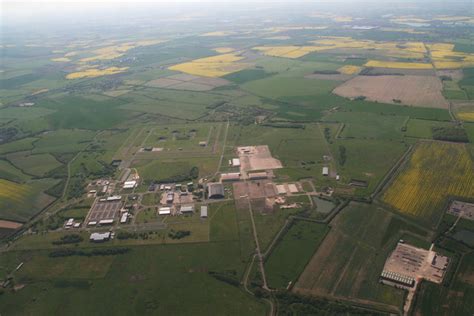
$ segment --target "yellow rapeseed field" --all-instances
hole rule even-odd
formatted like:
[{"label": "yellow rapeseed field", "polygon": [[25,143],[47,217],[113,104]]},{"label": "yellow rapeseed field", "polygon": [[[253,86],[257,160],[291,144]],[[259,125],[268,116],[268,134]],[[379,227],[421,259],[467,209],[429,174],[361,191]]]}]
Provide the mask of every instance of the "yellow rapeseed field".
[{"label": "yellow rapeseed field", "polygon": [[362,68],[358,66],[350,65],[346,65],[338,69],[339,72],[343,74],[353,75],[354,74],[359,73]]},{"label": "yellow rapeseed field", "polygon": [[431,64],[427,63],[419,63],[399,62],[381,61],[375,60],[370,60],[364,65],[367,67],[391,68],[400,69],[432,69],[433,67]]},{"label": "yellow rapeseed field", "polygon": [[219,47],[212,49],[218,53],[223,54],[229,53],[234,51],[234,49],[229,47]]},{"label": "yellow rapeseed field", "polygon": [[64,55],[64,57],[72,57],[78,54],[76,53],[78,52],[73,51],[71,52],[69,52]]},{"label": "yellow rapeseed field", "polygon": [[458,114],[457,112],[457,117],[462,120],[465,121],[474,122],[474,112],[459,112]]},{"label": "yellow rapeseed field", "polygon": [[131,49],[142,46],[146,46],[155,45],[164,42],[163,40],[142,40],[140,41],[124,43],[117,45],[113,45],[100,48],[92,51],[94,56],[83,58],[78,61],[84,63],[97,61],[102,60],[109,60],[117,58],[123,56],[125,52]]},{"label": "yellow rapeseed field", "polygon": [[168,68],[168,69],[172,70],[200,76],[211,77],[219,77],[247,68],[249,64],[243,63],[236,63],[244,58],[244,57],[229,53],[230,54],[224,54],[203,58],[193,60],[189,62],[174,65]]},{"label": "yellow rapeseed field", "polygon": [[214,31],[212,32],[208,32],[200,35],[200,36],[207,37],[214,37],[227,36],[233,34],[233,32],[225,31]]},{"label": "yellow rapeseed field", "polygon": [[1,179],[0,180],[0,201],[2,200],[21,201],[23,197],[25,197],[29,191],[29,187],[27,185],[19,184],[7,180]]},{"label": "yellow rapeseed field", "polygon": [[58,62],[69,62],[70,60],[69,58],[65,57],[60,57],[56,58],[52,58],[51,61]]},{"label": "yellow rapeseed field", "polygon": [[88,78],[92,78],[106,75],[110,75],[119,73],[123,72],[129,68],[127,67],[108,67],[110,68],[100,69],[93,68],[91,69],[87,69],[80,71],[68,74],[65,79],[75,79]]},{"label": "yellow rapeseed field", "polygon": [[416,217],[425,222],[436,223],[449,196],[474,197],[474,164],[464,144],[460,144],[436,142],[426,142],[418,144],[405,168],[395,179],[388,189],[382,196],[382,200],[386,203],[399,210],[401,213]]},{"label": "yellow rapeseed field", "polygon": [[311,41],[311,45],[299,46],[274,46],[254,47],[254,49],[262,52],[266,55],[273,56],[291,58],[297,58],[311,52],[315,52],[339,49],[351,49],[378,50],[382,54],[386,56],[398,58],[405,58],[420,59],[424,58],[426,53],[427,53],[425,45],[421,42],[379,42],[368,40],[357,40],[347,37],[321,36],[319,40]]},{"label": "yellow rapeseed field", "polygon": [[454,51],[454,44],[446,43],[437,43],[433,44],[426,44],[430,51],[433,63],[437,69],[456,69],[461,68],[474,67],[474,54]]}]

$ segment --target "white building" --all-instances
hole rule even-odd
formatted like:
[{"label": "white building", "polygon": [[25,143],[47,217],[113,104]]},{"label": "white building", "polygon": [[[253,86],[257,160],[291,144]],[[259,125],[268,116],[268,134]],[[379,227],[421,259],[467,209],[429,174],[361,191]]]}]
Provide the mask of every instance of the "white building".
[{"label": "white building", "polygon": [[180,212],[183,213],[190,213],[194,212],[194,206],[192,205],[183,205],[182,207],[181,205]]},{"label": "white building", "polygon": [[123,185],[123,189],[132,189],[136,187],[137,185],[137,181],[135,180],[131,181],[125,181]]},{"label": "white building", "polygon": [[169,207],[161,207],[163,208],[159,208],[158,213],[160,215],[170,215],[171,213],[171,208]]},{"label": "white building", "polygon": [[123,224],[127,222],[129,213],[128,212],[124,212],[121,217],[120,222],[121,223]]},{"label": "white building", "polygon": [[329,174],[329,168],[327,167],[323,167],[322,171],[322,175],[324,176],[328,176]]},{"label": "white building", "polygon": [[240,164],[240,159],[238,158],[233,158],[232,161],[232,166],[235,167],[240,167],[241,163]]},{"label": "white building", "polygon": [[109,232],[106,232],[102,233],[92,233],[90,236],[90,241],[93,242],[101,242],[106,241],[110,239],[111,233]]},{"label": "white building", "polygon": [[201,205],[200,212],[200,217],[203,218],[207,218],[208,216],[208,207],[204,205],[202,207]]}]

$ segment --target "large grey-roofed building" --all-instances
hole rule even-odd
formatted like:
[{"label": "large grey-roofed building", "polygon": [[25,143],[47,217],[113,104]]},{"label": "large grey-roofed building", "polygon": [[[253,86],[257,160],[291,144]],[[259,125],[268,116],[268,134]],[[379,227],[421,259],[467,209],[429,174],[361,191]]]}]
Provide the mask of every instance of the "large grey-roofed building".
[{"label": "large grey-roofed building", "polygon": [[224,188],[222,183],[209,183],[207,186],[208,194],[208,198],[213,199],[215,199],[224,198],[225,194],[224,193]]}]

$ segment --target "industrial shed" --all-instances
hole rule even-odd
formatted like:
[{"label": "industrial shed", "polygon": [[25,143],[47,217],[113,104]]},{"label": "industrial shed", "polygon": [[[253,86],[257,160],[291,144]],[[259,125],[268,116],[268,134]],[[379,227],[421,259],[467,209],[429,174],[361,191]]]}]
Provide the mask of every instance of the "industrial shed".
[{"label": "industrial shed", "polygon": [[92,233],[90,236],[90,241],[93,242],[102,242],[107,241],[110,239],[111,233],[109,232],[106,232],[102,233]]},{"label": "industrial shed", "polygon": [[224,198],[225,194],[224,193],[224,187],[222,183],[210,183],[207,185],[208,197],[210,199],[217,199]]}]

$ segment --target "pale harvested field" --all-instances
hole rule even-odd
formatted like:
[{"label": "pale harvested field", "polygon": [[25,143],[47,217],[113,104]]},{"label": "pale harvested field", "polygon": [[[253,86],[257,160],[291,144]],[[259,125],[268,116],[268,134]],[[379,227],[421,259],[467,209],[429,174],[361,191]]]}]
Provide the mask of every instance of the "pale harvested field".
[{"label": "pale harvested field", "polygon": [[156,79],[147,82],[145,86],[178,90],[203,91],[208,91],[213,89],[217,87],[223,86],[229,84],[229,81],[219,78],[211,78],[192,75],[186,74],[178,74],[170,76]]},{"label": "pale harvested field", "polygon": [[215,86],[208,85],[192,82],[181,82],[181,83],[168,87],[170,89],[180,90],[199,91],[207,91],[211,90],[215,88]]},{"label": "pale harvested field", "polygon": [[401,104],[424,107],[441,108],[448,108],[448,103],[441,93],[442,87],[442,83],[437,77],[421,76],[357,76],[334,89],[333,93],[348,98],[354,98],[360,96],[365,96],[368,100],[386,103],[395,103],[394,100],[401,100]]},{"label": "pale harvested field", "polygon": [[182,81],[177,80],[173,79],[163,78],[158,78],[160,79],[155,79],[147,82],[146,85],[147,86],[160,88],[164,88],[181,83]]},{"label": "pale harvested field", "polygon": [[16,229],[20,228],[23,224],[16,222],[4,220],[0,220],[0,228],[15,229]]}]

